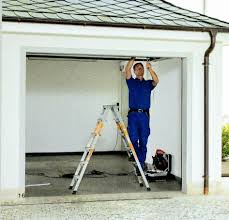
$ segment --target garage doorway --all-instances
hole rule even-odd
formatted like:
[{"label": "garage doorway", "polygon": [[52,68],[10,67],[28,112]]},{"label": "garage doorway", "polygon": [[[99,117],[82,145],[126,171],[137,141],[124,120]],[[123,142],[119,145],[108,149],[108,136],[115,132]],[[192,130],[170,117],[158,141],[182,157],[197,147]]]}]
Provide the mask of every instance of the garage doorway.
[{"label": "garage doorway", "polygon": [[[111,57],[74,57],[38,55],[31,55],[27,57],[26,69],[26,172],[26,196],[55,196],[72,195],[68,187],[71,181],[71,175],[75,170],[86,144],[104,104],[114,104],[119,103],[123,119],[127,124],[128,98],[128,91],[122,70],[125,63],[124,59]],[[160,83],[151,96],[151,133],[148,143],[147,161],[151,164],[156,148],[161,148],[172,155],[172,173],[174,178],[169,181],[153,182],[151,187],[152,191],[180,191],[182,176],[182,120],[182,58],[162,59],[158,58],[151,63],[160,78]],[[109,115],[101,136],[96,146],[96,151],[90,162],[84,178],[79,189],[79,194],[138,192],[144,192],[145,188],[140,188],[133,173],[133,168],[128,161],[115,125],[111,115]],[[145,72],[145,78],[150,79],[149,73]]]}]

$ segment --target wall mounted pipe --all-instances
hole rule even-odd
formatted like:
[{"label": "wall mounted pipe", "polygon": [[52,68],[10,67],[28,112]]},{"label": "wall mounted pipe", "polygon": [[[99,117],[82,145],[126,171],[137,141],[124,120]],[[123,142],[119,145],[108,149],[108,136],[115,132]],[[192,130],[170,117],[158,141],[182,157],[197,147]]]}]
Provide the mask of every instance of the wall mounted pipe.
[{"label": "wall mounted pipe", "polygon": [[204,176],[203,174],[204,180],[204,195],[208,195],[209,191],[209,57],[211,53],[214,49],[215,48],[217,31],[213,30],[211,30],[210,32],[209,30],[210,40],[211,40],[210,45],[206,51],[204,57],[204,64],[203,62],[204,68]]}]

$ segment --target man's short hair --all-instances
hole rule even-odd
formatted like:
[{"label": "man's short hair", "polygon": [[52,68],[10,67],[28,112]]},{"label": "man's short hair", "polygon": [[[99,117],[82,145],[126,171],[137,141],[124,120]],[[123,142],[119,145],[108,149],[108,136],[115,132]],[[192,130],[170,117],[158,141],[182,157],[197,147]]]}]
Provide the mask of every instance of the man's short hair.
[{"label": "man's short hair", "polygon": [[141,62],[139,62],[135,64],[134,65],[133,67],[134,71],[137,65],[140,65],[144,68],[143,64]]}]

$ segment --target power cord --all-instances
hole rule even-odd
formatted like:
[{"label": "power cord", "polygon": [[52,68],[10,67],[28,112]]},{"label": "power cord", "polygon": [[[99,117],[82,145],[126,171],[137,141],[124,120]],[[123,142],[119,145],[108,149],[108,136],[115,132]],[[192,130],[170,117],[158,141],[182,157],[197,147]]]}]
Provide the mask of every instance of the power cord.
[{"label": "power cord", "polygon": [[[127,176],[133,173],[135,171],[127,172],[115,173],[111,173],[103,171],[95,170],[95,169],[85,174],[86,177],[91,178],[105,178],[109,176]],[[49,176],[44,173],[30,174],[32,173],[26,173],[26,175],[30,175],[43,176],[49,178],[73,178],[74,173],[69,173],[54,177],[53,176]]]}]

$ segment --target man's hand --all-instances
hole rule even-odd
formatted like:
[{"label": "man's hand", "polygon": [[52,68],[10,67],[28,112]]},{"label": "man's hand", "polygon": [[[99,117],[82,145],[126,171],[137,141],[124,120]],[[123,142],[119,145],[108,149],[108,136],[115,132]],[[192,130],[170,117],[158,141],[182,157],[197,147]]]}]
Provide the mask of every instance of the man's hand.
[{"label": "man's hand", "polygon": [[146,63],[146,67],[149,71],[150,67],[151,69],[152,67],[151,63],[147,61]]},{"label": "man's hand", "polygon": [[131,77],[131,69],[135,59],[135,57],[132,57],[128,62],[125,68],[125,75],[126,79],[130,79]]}]

